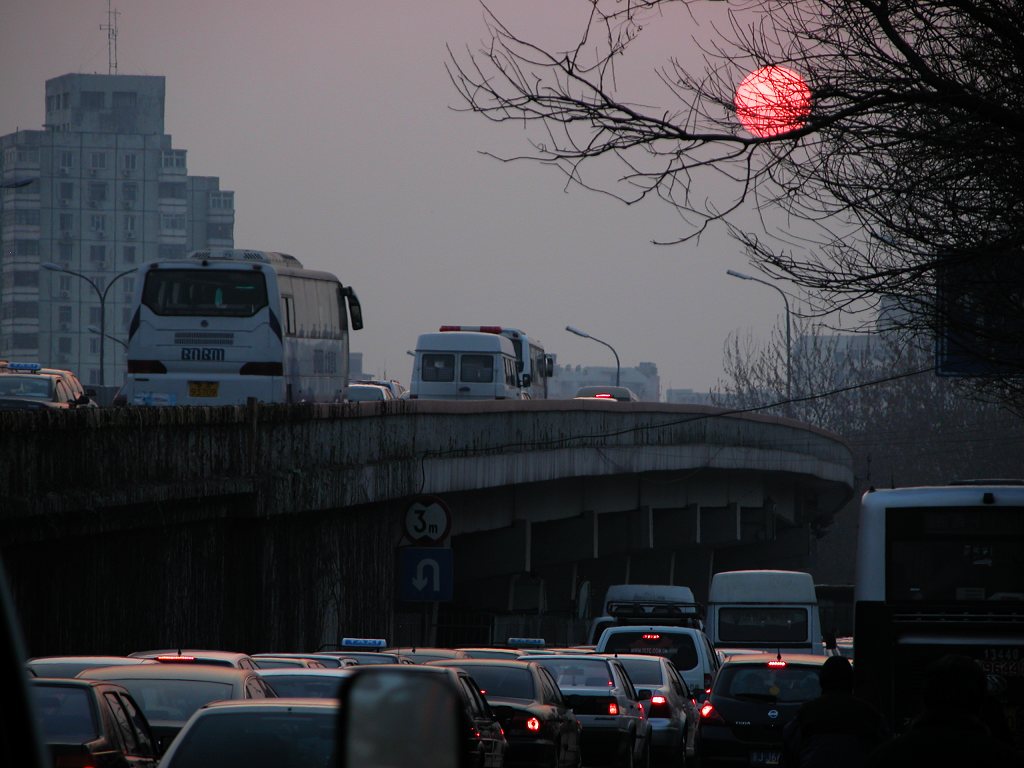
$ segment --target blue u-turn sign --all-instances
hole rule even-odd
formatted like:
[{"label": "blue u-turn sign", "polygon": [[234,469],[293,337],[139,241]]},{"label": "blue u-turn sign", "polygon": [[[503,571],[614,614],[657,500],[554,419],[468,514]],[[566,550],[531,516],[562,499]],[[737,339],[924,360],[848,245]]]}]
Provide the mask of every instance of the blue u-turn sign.
[{"label": "blue u-turn sign", "polygon": [[399,599],[408,602],[436,601],[447,602],[452,601],[453,585],[453,557],[451,548],[431,547],[404,547],[399,549]]}]

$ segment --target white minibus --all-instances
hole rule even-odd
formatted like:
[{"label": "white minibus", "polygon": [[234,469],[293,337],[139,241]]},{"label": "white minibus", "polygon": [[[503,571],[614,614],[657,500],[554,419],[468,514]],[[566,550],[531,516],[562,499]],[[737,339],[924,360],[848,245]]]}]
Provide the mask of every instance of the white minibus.
[{"label": "white minibus", "polygon": [[716,648],[751,648],[770,652],[785,651],[824,655],[817,599],[813,579],[809,573],[779,570],[745,570],[715,573],[709,591],[707,623],[709,636]]},{"label": "white minibus", "polygon": [[480,400],[519,399],[523,397],[515,350],[511,341],[503,335],[480,332],[438,332],[419,335],[410,387],[410,399]]}]

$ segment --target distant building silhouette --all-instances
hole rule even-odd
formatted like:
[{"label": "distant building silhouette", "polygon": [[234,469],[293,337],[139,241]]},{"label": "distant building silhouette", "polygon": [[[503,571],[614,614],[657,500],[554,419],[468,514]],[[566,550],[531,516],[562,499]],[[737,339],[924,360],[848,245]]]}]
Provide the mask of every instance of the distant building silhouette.
[{"label": "distant building silhouette", "polygon": [[[44,130],[22,130],[0,137],[0,244],[0,358],[38,362],[76,371],[85,383],[99,383],[100,336],[87,328],[100,325],[100,303],[96,291],[82,278],[40,267],[49,262],[92,279],[102,292],[116,276],[155,260],[177,258],[196,248],[234,247],[234,192],[219,189],[219,178],[187,175],[186,150],[173,148],[171,136],[164,133],[165,77],[156,76],[68,74],[46,81]],[[114,340],[126,340],[136,276],[131,273],[117,279],[105,296],[107,342],[105,352],[106,384],[120,384],[124,371],[124,348]]]}]

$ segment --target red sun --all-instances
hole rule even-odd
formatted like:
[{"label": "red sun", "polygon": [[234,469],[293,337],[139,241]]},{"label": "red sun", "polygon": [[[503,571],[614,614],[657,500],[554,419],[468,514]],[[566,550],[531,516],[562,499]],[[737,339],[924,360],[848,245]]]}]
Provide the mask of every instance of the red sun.
[{"label": "red sun", "polygon": [[802,127],[810,112],[811,102],[811,93],[806,81],[797,73],[785,67],[773,65],[757,69],[746,76],[737,87],[734,100],[737,116],[745,129],[758,138],[764,138],[779,135]]}]

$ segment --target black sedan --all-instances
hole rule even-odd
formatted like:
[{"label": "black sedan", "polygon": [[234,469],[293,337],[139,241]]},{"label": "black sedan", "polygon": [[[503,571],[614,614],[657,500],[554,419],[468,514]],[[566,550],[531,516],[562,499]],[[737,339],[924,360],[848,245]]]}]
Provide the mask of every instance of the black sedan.
[{"label": "black sedan", "polygon": [[507,766],[541,766],[557,768],[577,768],[581,763],[580,740],[580,725],[550,673],[536,662],[487,659],[453,659],[428,662],[432,666],[454,666],[466,671],[477,684],[503,728],[508,742]]},{"label": "black sedan", "polygon": [[721,667],[714,682],[710,695],[701,707],[696,744],[696,752],[703,768],[716,765],[773,766],[780,762],[783,729],[802,704],[820,696],[819,669],[828,657],[802,654],[745,654],[733,657]]},{"label": "black sedan", "polygon": [[39,678],[32,680],[39,720],[51,756],[57,768],[65,766],[88,766],[98,768],[155,768],[157,761],[157,746],[146,717],[127,690],[114,683],[77,679]]}]

